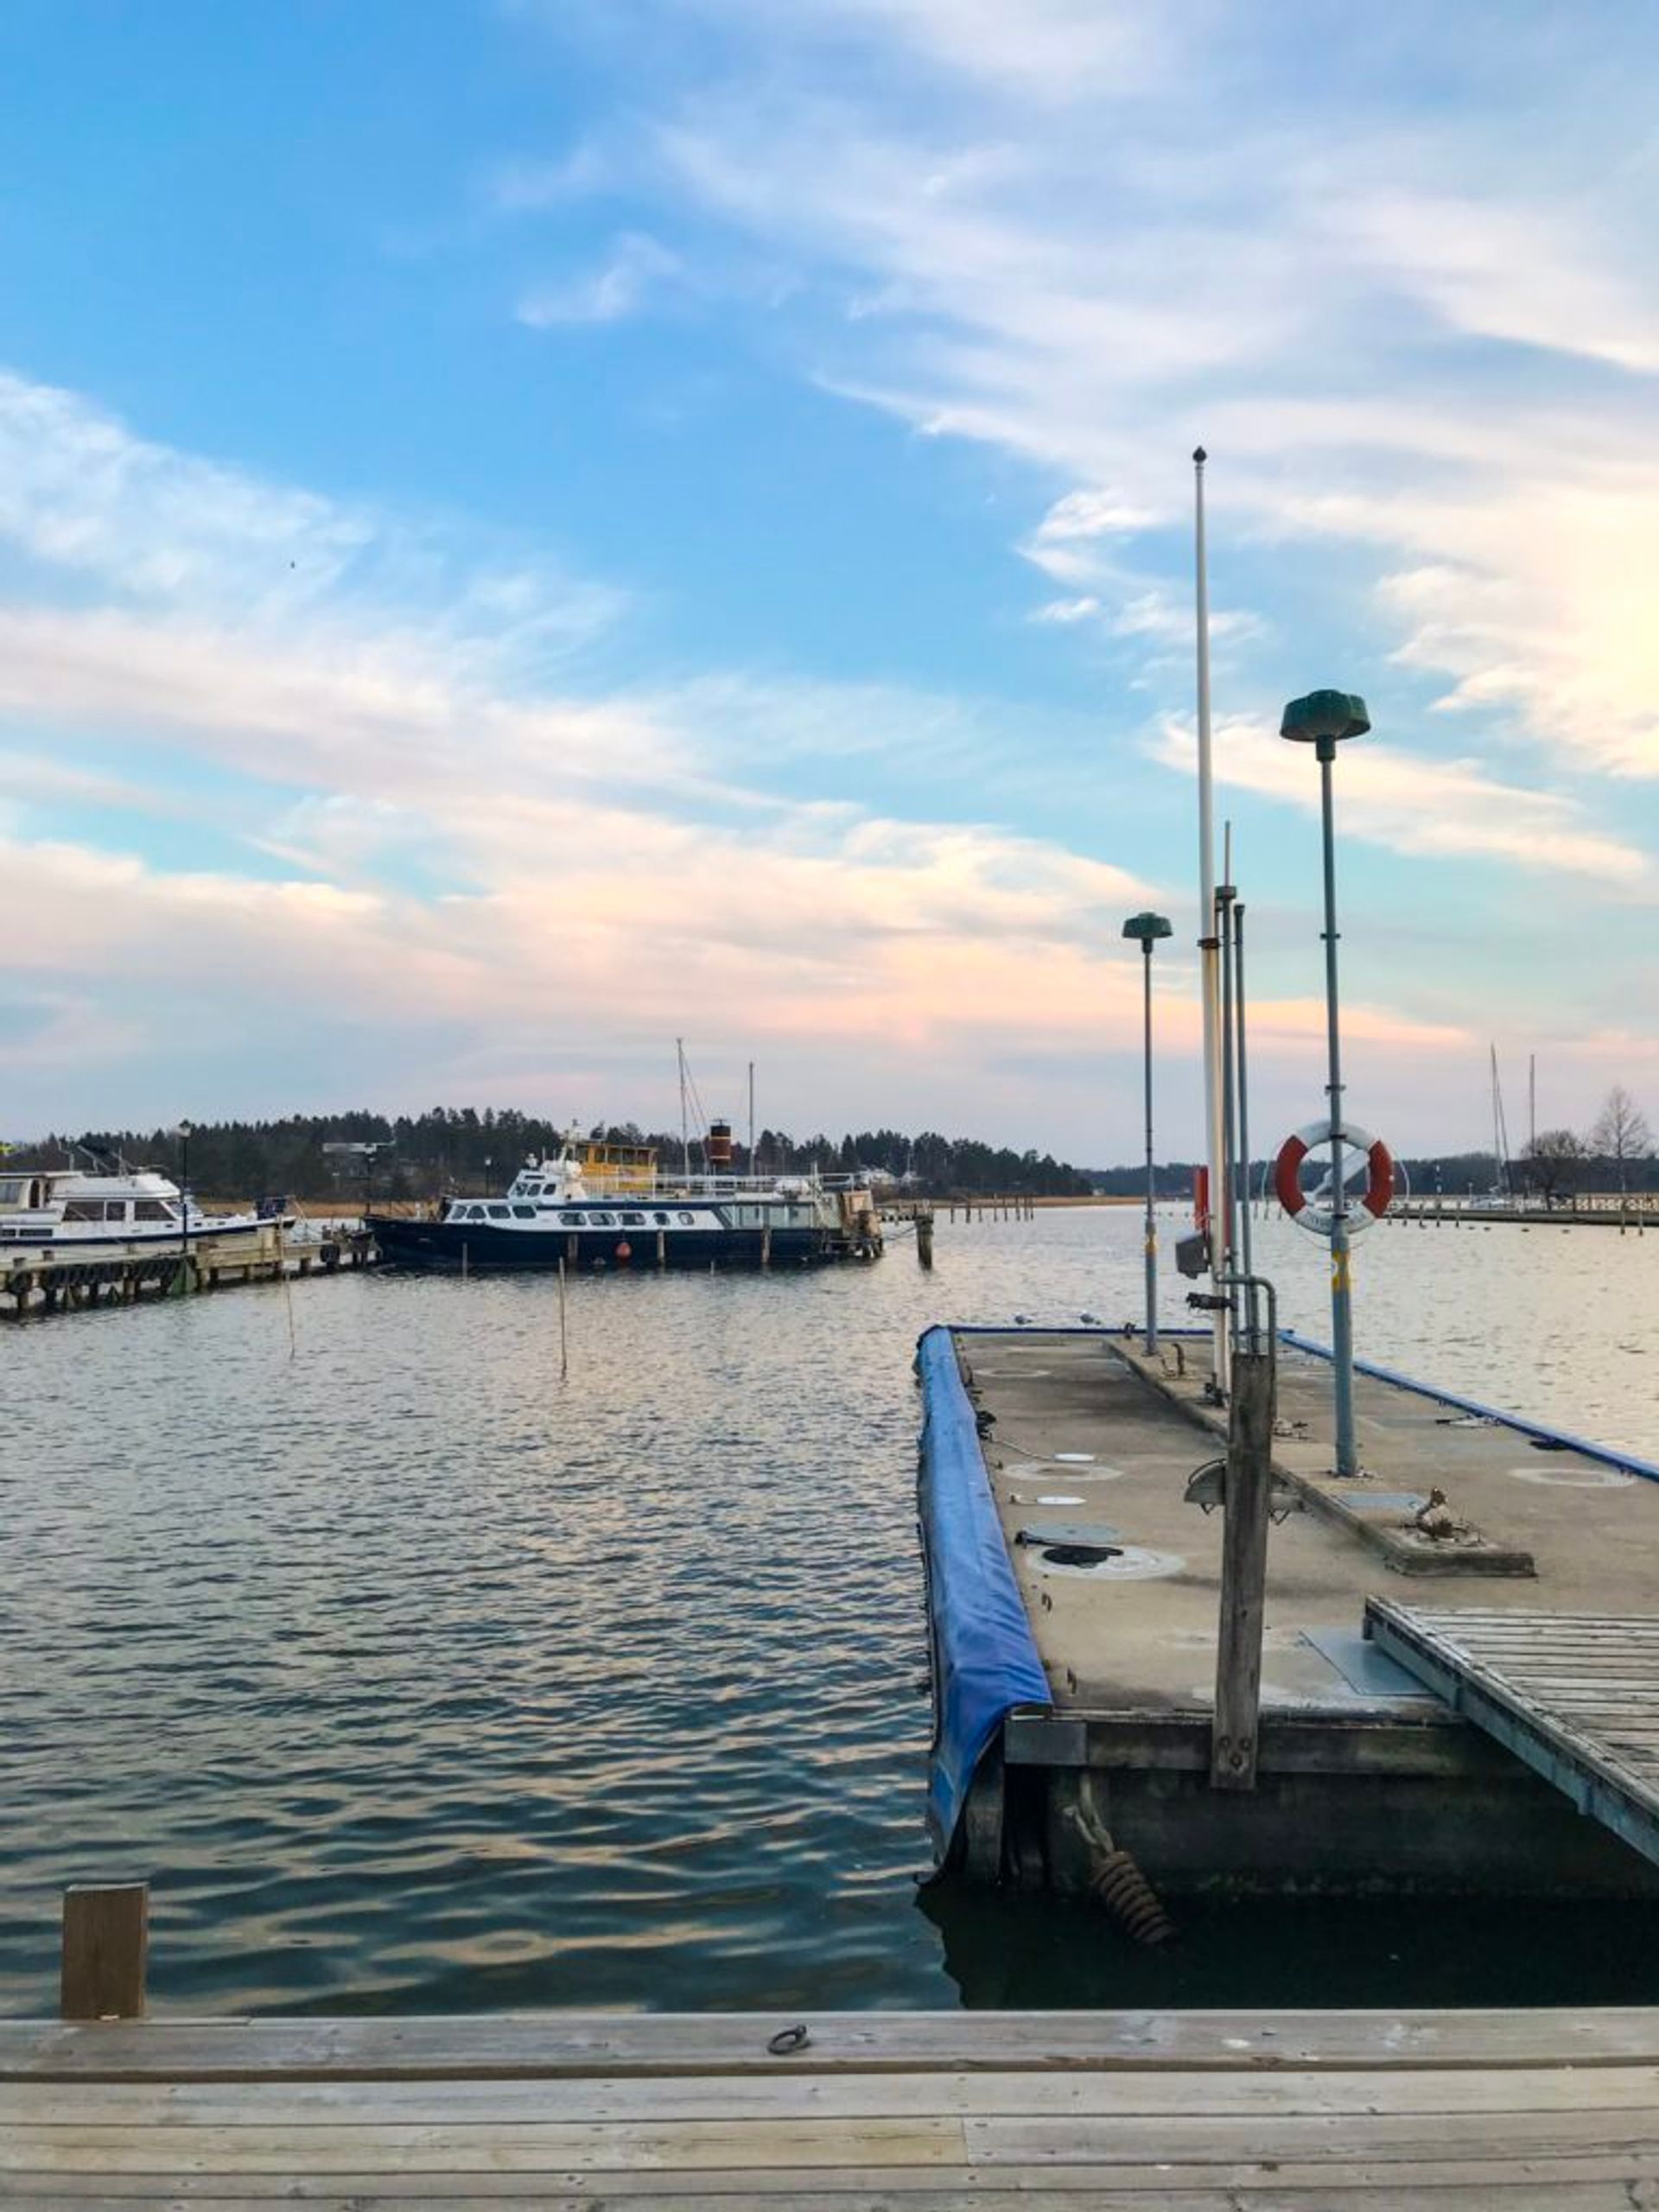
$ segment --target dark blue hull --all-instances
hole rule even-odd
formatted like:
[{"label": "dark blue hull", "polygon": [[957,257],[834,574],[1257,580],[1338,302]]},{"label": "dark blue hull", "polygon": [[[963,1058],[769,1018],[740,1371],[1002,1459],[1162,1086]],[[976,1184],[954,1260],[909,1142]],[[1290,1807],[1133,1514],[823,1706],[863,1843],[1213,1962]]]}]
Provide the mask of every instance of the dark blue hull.
[{"label": "dark blue hull", "polygon": [[853,1255],[849,1242],[828,1230],[810,1228],[772,1230],[768,1248],[764,1230],[752,1228],[709,1230],[594,1229],[521,1231],[486,1223],[442,1223],[371,1216],[366,1222],[385,1264],[452,1270],[550,1272],[563,1262],[569,1268],[743,1267],[810,1265]]}]

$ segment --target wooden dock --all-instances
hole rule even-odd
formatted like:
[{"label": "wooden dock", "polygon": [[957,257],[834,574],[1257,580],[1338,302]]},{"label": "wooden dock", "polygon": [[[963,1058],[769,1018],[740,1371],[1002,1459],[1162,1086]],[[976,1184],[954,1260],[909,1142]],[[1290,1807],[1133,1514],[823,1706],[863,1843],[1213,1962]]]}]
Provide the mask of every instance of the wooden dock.
[{"label": "wooden dock", "polygon": [[362,1230],[346,1229],[308,1237],[289,1236],[275,1224],[257,1236],[219,1241],[208,1236],[192,1238],[188,1249],[143,1247],[96,1258],[76,1257],[41,1248],[8,1249],[0,1262],[0,1313],[16,1320],[85,1311],[245,1284],[332,1274],[374,1263],[377,1255],[372,1237]]},{"label": "wooden dock", "polygon": [[1172,2212],[1620,2212],[1659,2203],[1659,2013],[1648,2009],[1481,2012],[836,2013],[798,2019],[748,2015],[598,2015],[0,2024],[0,2201],[43,2212],[248,2212],[278,2202],[330,2212],[476,2212],[516,2202],[576,2212],[729,2212],[761,2203],[810,2212],[1013,2212],[1016,2207],[1143,2206]]},{"label": "wooden dock", "polygon": [[[1659,1870],[1363,1635],[1368,1600],[1432,1591],[1435,1609],[1478,1608],[1499,1619],[1599,1613],[1659,1627],[1650,1564],[1659,1548],[1659,1484],[1629,1463],[1376,1373],[1357,1377],[1357,1430],[1366,1474],[1344,1480],[1332,1475],[1329,1362],[1293,1342],[1281,1347],[1274,1464],[1286,1519],[1269,1534],[1254,1787],[1227,1791],[1211,1781],[1224,1516],[1188,1501],[1188,1481],[1222,1449],[1226,1421],[1209,1400],[1207,1338],[1171,1338],[1155,1361],[1115,1332],[1016,1330],[953,1332],[979,1440],[989,1542],[1000,1536],[1035,1656],[977,1765],[957,1843],[970,1875],[1077,1894],[1100,1886],[1105,1838],[1129,1854],[1161,1895],[1314,1891],[1654,1897]],[[1451,1533],[1433,1536],[1417,1517],[1440,1491]]]},{"label": "wooden dock", "polygon": [[1378,1648],[1589,1815],[1651,1861],[1659,1862],[1659,1618],[1507,1611],[1485,1609],[1428,1610],[1374,1599],[1368,1602],[1365,1629]]}]

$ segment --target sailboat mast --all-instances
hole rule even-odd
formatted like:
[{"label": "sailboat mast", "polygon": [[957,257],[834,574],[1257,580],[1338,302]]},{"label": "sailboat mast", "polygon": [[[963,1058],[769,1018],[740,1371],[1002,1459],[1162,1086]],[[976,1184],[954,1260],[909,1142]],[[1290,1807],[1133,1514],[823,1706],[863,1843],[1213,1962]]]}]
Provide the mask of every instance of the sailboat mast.
[{"label": "sailboat mast", "polygon": [[752,1059],[747,1065],[748,1094],[748,1173],[752,1178],[757,1173],[755,1157],[754,1065]]},{"label": "sailboat mast", "polygon": [[677,1056],[682,1129],[682,1160],[683,1176],[689,1179],[690,1169],[689,1127],[686,1066],[683,1039],[677,1039]]},{"label": "sailboat mast", "polygon": [[[1199,914],[1205,1094],[1209,1182],[1210,1245],[1213,1275],[1225,1271],[1228,1255],[1228,1213],[1219,1047],[1219,943],[1216,925],[1209,623],[1205,503],[1205,450],[1195,449],[1195,554],[1200,906]],[[1228,1317],[1224,1308],[1217,1308],[1213,1319],[1213,1377],[1217,1389],[1224,1395],[1230,1388]]]}]

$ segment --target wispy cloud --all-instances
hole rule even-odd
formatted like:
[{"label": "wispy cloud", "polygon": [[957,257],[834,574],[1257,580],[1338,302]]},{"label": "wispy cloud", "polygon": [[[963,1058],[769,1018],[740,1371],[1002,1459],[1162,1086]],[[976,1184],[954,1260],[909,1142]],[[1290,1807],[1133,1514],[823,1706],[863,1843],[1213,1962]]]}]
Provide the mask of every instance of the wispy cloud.
[{"label": "wispy cloud", "polygon": [[537,286],[522,296],[516,312],[519,322],[541,330],[562,325],[602,325],[622,321],[639,312],[652,298],[670,289],[684,290],[689,283],[687,267],[680,257],[646,234],[628,232],[619,238],[601,268],[577,278]]},{"label": "wispy cloud", "polygon": [[[1370,738],[1346,750],[1340,769],[1343,835],[1418,857],[1478,857],[1544,872],[1632,886],[1653,874],[1652,860],[1639,847],[1594,829],[1573,798],[1501,782],[1474,760],[1432,759]],[[1217,781],[1316,812],[1320,787],[1306,747],[1289,745],[1261,723],[1226,719],[1213,732],[1214,770]],[[1196,771],[1196,740],[1190,725],[1166,723],[1154,747],[1154,758],[1189,773]]]}]

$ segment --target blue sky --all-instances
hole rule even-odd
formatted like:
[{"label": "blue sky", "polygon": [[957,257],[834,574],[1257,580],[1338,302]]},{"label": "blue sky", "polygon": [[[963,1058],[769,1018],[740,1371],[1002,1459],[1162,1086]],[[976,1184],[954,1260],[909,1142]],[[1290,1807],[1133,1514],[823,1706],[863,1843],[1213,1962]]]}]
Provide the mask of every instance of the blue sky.
[{"label": "blue sky", "polygon": [[280,9],[15,0],[0,17],[0,845],[15,917],[0,976],[11,1134],[127,1122],[474,1099],[593,1116],[673,1119],[673,1037],[683,1033],[711,1104],[734,1105],[753,1057],[766,1117],[791,1127],[931,1123],[1108,1161],[1136,1149],[1139,970],[1121,918],[1155,903],[1179,930],[1160,963],[1167,1148],[1196,1143],[1190,448],[1209,446],[1218,766],[1251,919],[1258,1132],[1310,1120],[1322,1105],[1313,765],[1272,734],[1285,697],[1326,682],[1364,693],[1376,728],[1338,771],[1352,1108],[1406,1150],[1481,1140],[1489,1039],[1521,1084],[1536,1051],[1541,1118],[1583,1124],[1616,1080],[1659,1110],[1652,933],[1659,736],[1656,18],[1632,6],[1345,11],[1071,0],[293,0]]}]

